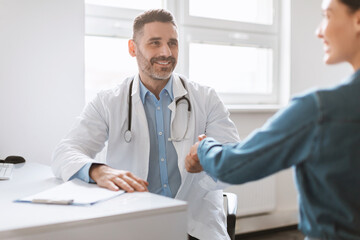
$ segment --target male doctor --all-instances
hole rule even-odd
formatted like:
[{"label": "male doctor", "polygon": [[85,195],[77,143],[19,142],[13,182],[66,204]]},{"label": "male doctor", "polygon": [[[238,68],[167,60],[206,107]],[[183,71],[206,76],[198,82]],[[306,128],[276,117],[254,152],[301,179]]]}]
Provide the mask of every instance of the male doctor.
[{"label": "male doctor", "polygon": [[[204,133],[223,142],[235,142],[239,140],[236,128],[229,118],[229,113],[212,88],[202,86],[183,77],[173,73],[178,57],[178,37],[177,26],[171,13],[162,9],[144,12],[135,19],[133,27],[133,37],[128,44],[130,55],[137,58],[139,74],[124,80],[122,84],[110,90],[100,92],[95,99],[86,106],[75,125],[57,147],[53,155],[52,169],[55,175],[66,181],[73,178],[78,178],[88,182],[94,182],[101,186],[115,191],[121,188],[127,192],[140,191],[148,191],[188,202],[188,229],[189,239],[229,239],[226,228],[221,184],[204,172],[193,174],[187,172],[184,163],[185,158],[191,147],[197,140],[197,136]],[[104,148],[107,141],[106,164],[95,160],[95,156]]]}]

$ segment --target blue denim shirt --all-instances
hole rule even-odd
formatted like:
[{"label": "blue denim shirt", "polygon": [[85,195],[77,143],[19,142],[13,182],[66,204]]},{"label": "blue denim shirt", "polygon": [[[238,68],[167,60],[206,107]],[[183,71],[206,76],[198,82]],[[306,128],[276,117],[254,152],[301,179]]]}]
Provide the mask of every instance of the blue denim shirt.
[{"label": "blue denim shirt", "polygon": [[360,71],[358,71],[349,78],[347,82],[331,89],[314,91],[294,99],[287,108],[279,112],[273,117],[259,130],[255,132],[242,142],[238,143],[223,145],[210,138],[204,140],[199,144],[198,155],[205,171],[223,181],[235,184],[239,184],[259,179],[292,166],[295,166],[296,183],[299,194],[299,203],[300,219],[299,228],[306,236],[324,239],[342,239],[351,240],[360,239],[360,97]]}]

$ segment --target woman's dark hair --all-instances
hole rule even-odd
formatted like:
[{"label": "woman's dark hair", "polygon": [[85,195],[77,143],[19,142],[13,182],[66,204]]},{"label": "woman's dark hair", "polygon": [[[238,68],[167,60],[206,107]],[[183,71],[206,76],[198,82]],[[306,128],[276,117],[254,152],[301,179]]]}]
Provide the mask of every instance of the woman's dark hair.
[{"label": "woman's dark hair", "polygon": [[338,0],[342,3],[348,6],[349,9],[353,12],[354,12],[360,9],[360,0]]}]

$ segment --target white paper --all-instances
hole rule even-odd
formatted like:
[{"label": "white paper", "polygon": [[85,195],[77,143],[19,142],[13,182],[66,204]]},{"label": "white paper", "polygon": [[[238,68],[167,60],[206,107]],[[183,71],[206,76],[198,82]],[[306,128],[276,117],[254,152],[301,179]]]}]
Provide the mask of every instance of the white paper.
[{"label": "white paper", "polygon": [[95,184],[90,184],[82,181],[78,179],[74,179],[64,183],[55,187],[31,196],[17,200],[17,201],[22,202],[31,202],[35,199],[40,199],[52,201],[56,201],[73,200],[72,204],[79,205],[93,204],[100,201],[109,199],[113,197],[117,196],[125,192],[124,190],[113,191],[100,187]]}]

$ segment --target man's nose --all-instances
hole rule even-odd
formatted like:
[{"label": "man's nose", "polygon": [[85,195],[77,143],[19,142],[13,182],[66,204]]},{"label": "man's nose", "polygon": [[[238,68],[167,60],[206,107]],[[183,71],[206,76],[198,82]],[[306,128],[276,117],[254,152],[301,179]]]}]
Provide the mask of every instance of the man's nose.
[{"label": "man's nose", "polygon": [[160,51],[160,55],[165,56],[171,56],[172,54],[170,47],[166,44],[163,44],[161,47]]}]

